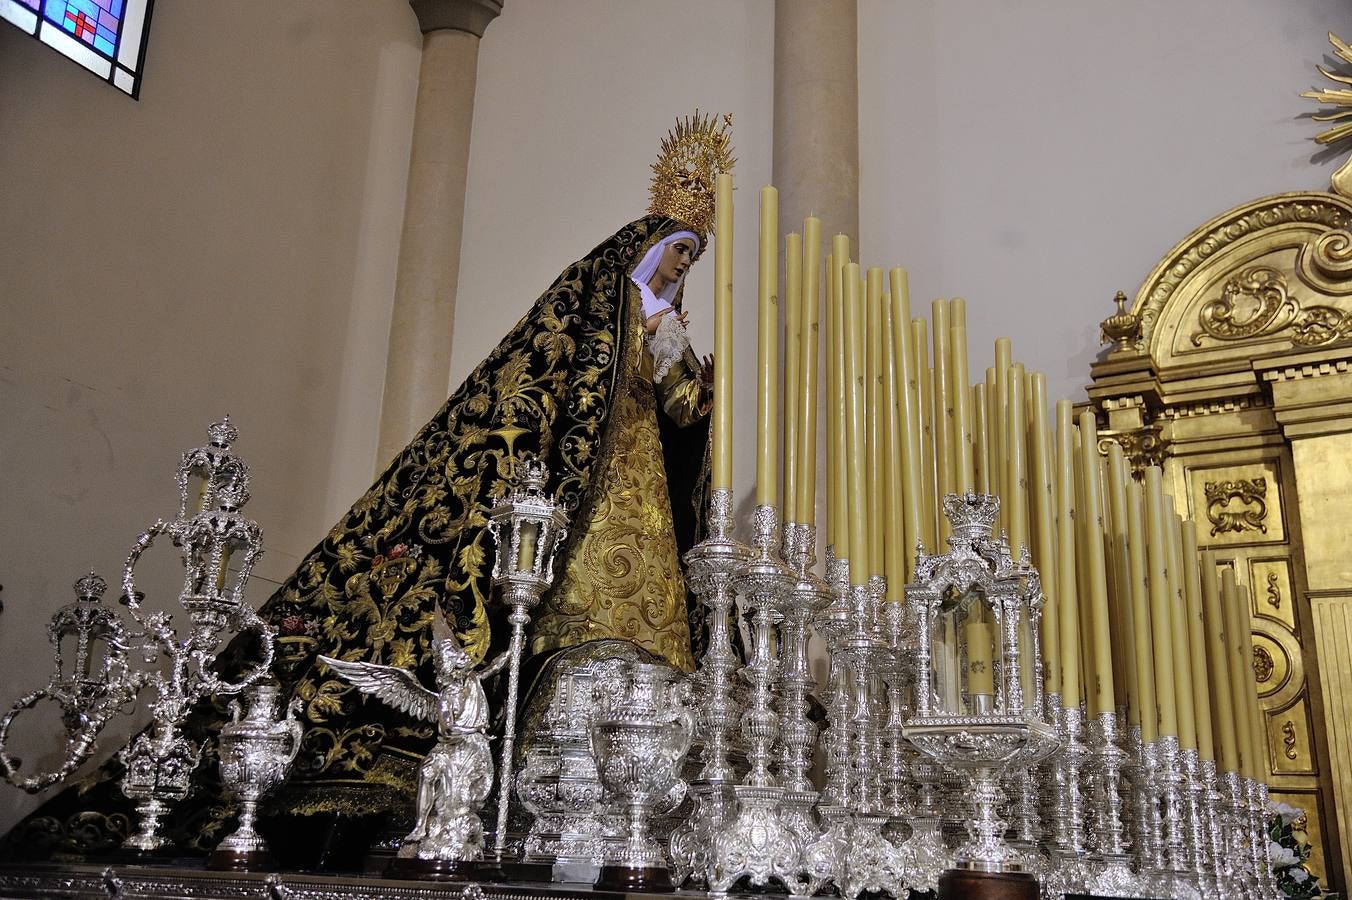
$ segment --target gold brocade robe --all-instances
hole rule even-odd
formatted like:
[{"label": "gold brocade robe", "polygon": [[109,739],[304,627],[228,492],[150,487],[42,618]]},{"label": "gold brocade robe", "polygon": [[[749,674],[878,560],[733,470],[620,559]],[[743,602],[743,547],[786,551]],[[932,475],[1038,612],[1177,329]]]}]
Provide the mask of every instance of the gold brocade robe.
[{"label": "gold brocade robe", "polygon": [[658,655],[685,672],[694,670],[684,584],[681,572],[656,412],[656,402],[678,426],[696,422],[709,412],[697,378],[698,361],[689,348],[654,385],[654,359],[647,349],[638,291],[631,285],[626,295],[631,338],[623,351],[638,357],[635,364],[621,368],[630,374],[619,387],[609,429],[593,479],[593,501],[574,524],[574,533],[561,564],[560,581],[544,599],[530,645],[531,654],[547,653],[592,640],[612,638],[625,639]]}]

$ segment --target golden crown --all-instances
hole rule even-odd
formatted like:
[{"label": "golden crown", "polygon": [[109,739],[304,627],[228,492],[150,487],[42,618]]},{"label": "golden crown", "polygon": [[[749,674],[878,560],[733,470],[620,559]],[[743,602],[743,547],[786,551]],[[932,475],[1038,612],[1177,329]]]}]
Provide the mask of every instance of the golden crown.
[{"label": "golden crown", "polygon": [[679,120],[663,141],[658,159],[652,166],[653,174],[648,212],[670,217],[688,225],[699,234],[706,237],[712,233],[715,214],[715,182],[718,174],[730,171],[735,163],[730,139],[731,115],[726,113],[720,119],[697,112],[692,116]]}]

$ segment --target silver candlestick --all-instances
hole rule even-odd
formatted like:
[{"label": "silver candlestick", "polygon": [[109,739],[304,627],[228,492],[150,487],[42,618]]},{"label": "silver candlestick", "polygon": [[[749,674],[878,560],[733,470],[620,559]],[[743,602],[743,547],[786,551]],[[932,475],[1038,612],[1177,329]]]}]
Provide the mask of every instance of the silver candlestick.
[{"label": "silver candlestick", "polygon": [[788,523],[785,527],[785,559],[794,575],[794,584],[783,597],[780,636],[782,667],[780,681],[780,717],[779,770],[785,794],[781,806],[785,821],[805,844],[816,837],[818,830],[813,820],[813,809],[819,797],[808,777],[818,730],[808,716],[809,696],[814,684],[808,662],[808,648],[811,618],[831,599],[826,584],[814,573],[816,532],[814,526]]},{"label": "silver candlestick", "polygon": [[514,789],[513,760],[521,659],[524,651],[525,630],[531,613],[554,578],[555,551],[567,532],[566,515],[545,492],[548,473],[543,462],[527,459],[521,464],[520,483],[490,512],[488,529],[498,547],[492,572],[493,585],[501,590],[501,602],[511,610],[507,618],[512,630],[508,651],[508,680],[504,714],[504,731],[500,752],[497,814],[493,848],[495,857],[500,863],[506,850],[508,811]]},{"label": "silver candlestick", "polygon": [[689,787],[695,810],[671,835],[669,847],[674,881],[678,887],[688,878],[705,881],[715,837],[732,815],[734,807],[733,787],[737,778],[729,758],[733,732],[740,719],[741,707],[734,693],[734,676],[740,663],[732,645],[730,621],[735,599],[733,577],[750,558],[751,550],[733,538],[732,492],[723,488],[712,491],[709,512],[709,536],[686,553],[690,587],[709,610],[709,632],[707,650],[693,681],[699,698],[696,735],[702,745],[700,771]]},{"label": "silver candlestick", "polygon": [[1183,793],[1184,782],[1178,737],[1163,734],[1154,743],[1154,793],[1160,798],[1159,813],[1163,853],[1162,865],[1155,878],[1154,890],[1163,892],[1176,900],[1200,900],[1195,875],[1188,864],[1187,849],[1188,828]]},{"label": "silver candlestick", "polygon": [[738,812],[716,837],[707,876],[711,892],[724,893],[741,877],[748,877],[754,886],[763,886],[772,878],[786,885],[792,893],[801,893],[804,878],[801,840],[785,822],[781,808],[784,793],[770,769],[773,742],[778,730],[778,716],[773,708],[774,686],[780,666],[774,657],[774,627],[785,597],[795,582],[793,574],[777,557],[776,514],[773,506],[761,505],[755,509],[754,556],[736,573],[735,580],[745,606],[753,611],[752,658],[741,672],[751,688],[748,704],[742,716],[742,735],[748,747],[748,771],[742,782],[734,788]]},{"label": "silver candlestick", "polygon": [[1093,756],[1093,808],[1095,812],[1096,858],[1097,866],[1089,885],[1091,892],[1101,895],[1119,897],[1144,897],[1144,887],[1131,869],[1129,852],[1131,846],[1126,834],[1123,804],[1125,790],[1121,775],[1129,757],[1119,745],[1119,713],[1101,713],[1090,722],[1089,735]]},{"label": "silver candlestick", "polygon": [[1089,751],[1083,741],[1083,712],[1081,706],[1063,707],[1057,694],[1050,697],[1054,702],[1049,711],[1061,742],[1061,749],[1044,764],[1052,789],[1050,808],[1049,862],[1046,888],[1050,894],[1084,892],[1090,874],[1086,860],[1084,804],[1082,790],[1082,771],[1089,758]]}]

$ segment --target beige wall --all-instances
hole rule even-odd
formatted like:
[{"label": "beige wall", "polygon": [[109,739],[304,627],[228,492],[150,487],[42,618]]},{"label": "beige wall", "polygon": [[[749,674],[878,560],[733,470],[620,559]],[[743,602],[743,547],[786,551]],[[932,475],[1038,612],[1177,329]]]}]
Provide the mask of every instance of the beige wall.
[{"label": "beige wall", "polygon": [[[51,610],[71,599],[70,583],[91,565],[113,581],[137,532],[177,507],[172,476],[180,450],[202,443],[209,421],[229,411],[243,432],[238,448],[253,468],[253,501],[246,509],[265,529],[264,578],[283,578],[366,484],[372,470],[421,39],[406,0],[355,3],[159,0],[151,27],[144,88],[137,103],[8,25],[0,25],[0,274],[0,599],[0,705],[46,680],[50,662],[42,631]],[[34,801],[0,785],[0,832]],[[259,580],[250,595],[261,601],[271,586]],[[171,597],[174,563],[161,568]]]},{"label": "beige wall", "polygon": [[[200,441],[206,422],[229,410],[244,432],[239,448],[255,469],[253,514],[266,530],[265,578],[281,579],[369,480],[372,469],[418,60],[418,30],[404,0],[344,4],[159,1],[141,102],[134,103],[16,31],[0,26],[0,206],[8,227],[0,251],[0,577],[8,610],[0,619],[0,704],[46,677],[41,626],[85,565],[114,575],[136,531],[173,508],[171,473],[179,451]],[[1297,91],[1315,84],[1329,29],[1352,37],[1352,15],[1340,1],[1202,0],[1123,3],[860,0],[861,228],[865,263],[909,265],[918,309],[937,294],[967,297],[974,366],[986,366],[996,334],[1013,336],[1019,358],[1050,373],[1055,393],[1079,395],[1113,291],[1132,290],[1170,244],[1215,212],[1267,192],[1324,186],[1332,162],[1311,163],[1315,128]],[[749,386],[754,362],[756,189],[770,178],[773,2],[510,0],[482,41],[450,384],[458,383],[563,267],[643,210],[654,147],[676,115],[700,108],[734,113],[738,156],[737,373]],[[751,493],[753,390],[737,391],[736,491],[744,503]],[[696,347],[711,346],[709,257],[695,269],[687,296]],[[32,802],[0,789],[0,830]]]},{"label": "beige wall", "polygon": [[1011,3],[992,0],[860,0],[861,233],[867,258],[909,266],[914,311],[938,295],[967,297],[973,373],[991,364],[995,336],[1012,336],[1017,357],[1048,373],[1050,395],[1082,397],[1089,363],[1098,351],[1098,322],[1111,313],[1114,291],[1133,293],[1166,250],[1214,214],[1266,193],[1327,187],[1334,161],[1312,164],[1318,127],[1305,116],[1317,107],[1297,94],[1322,80],[1313,67],[1328,56],[1327,32],[1352,35],[1352,8],[1339,0],[1284,3],[1267,0],[1141,0],[1130,2],[1051,0]]}]

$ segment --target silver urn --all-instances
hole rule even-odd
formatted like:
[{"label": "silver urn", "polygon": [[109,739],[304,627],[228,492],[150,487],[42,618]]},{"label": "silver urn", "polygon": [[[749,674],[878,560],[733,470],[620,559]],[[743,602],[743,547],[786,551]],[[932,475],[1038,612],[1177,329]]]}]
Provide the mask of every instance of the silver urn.
[{"label": "silver urn", "polygon": [[656,888],[671,884],[664,849],[649,835],[649,819],[655,810],[680,800],[686,786],[679,776],[693,737],[695,720],[689,705],[691,692],[687,677],[666,666],[631,662],[616,681],[598,686],[595,696],[596,707],[591,726],[591,740],[599,777],[610,799],[622,808],[628,820],[627,839],[609,850],[599,884],[630,889]]},{"label": "silver urn", "polygon": [[247,710],[242,711],[238,701],[230,702],[232,721],[222,727],[219,737],[220,754],[219,767],[223,789],[239,806],[239,826],[217,846],[208,863],[211,868],[246,869],[265,867],[270,861],[266,842],[255,830],[256,811],[261,797],[283,780],[301,745],[302,725],[294,717],[298,701],[284,709],[279,686],[271,683],[257,683],[245,692]]}]

